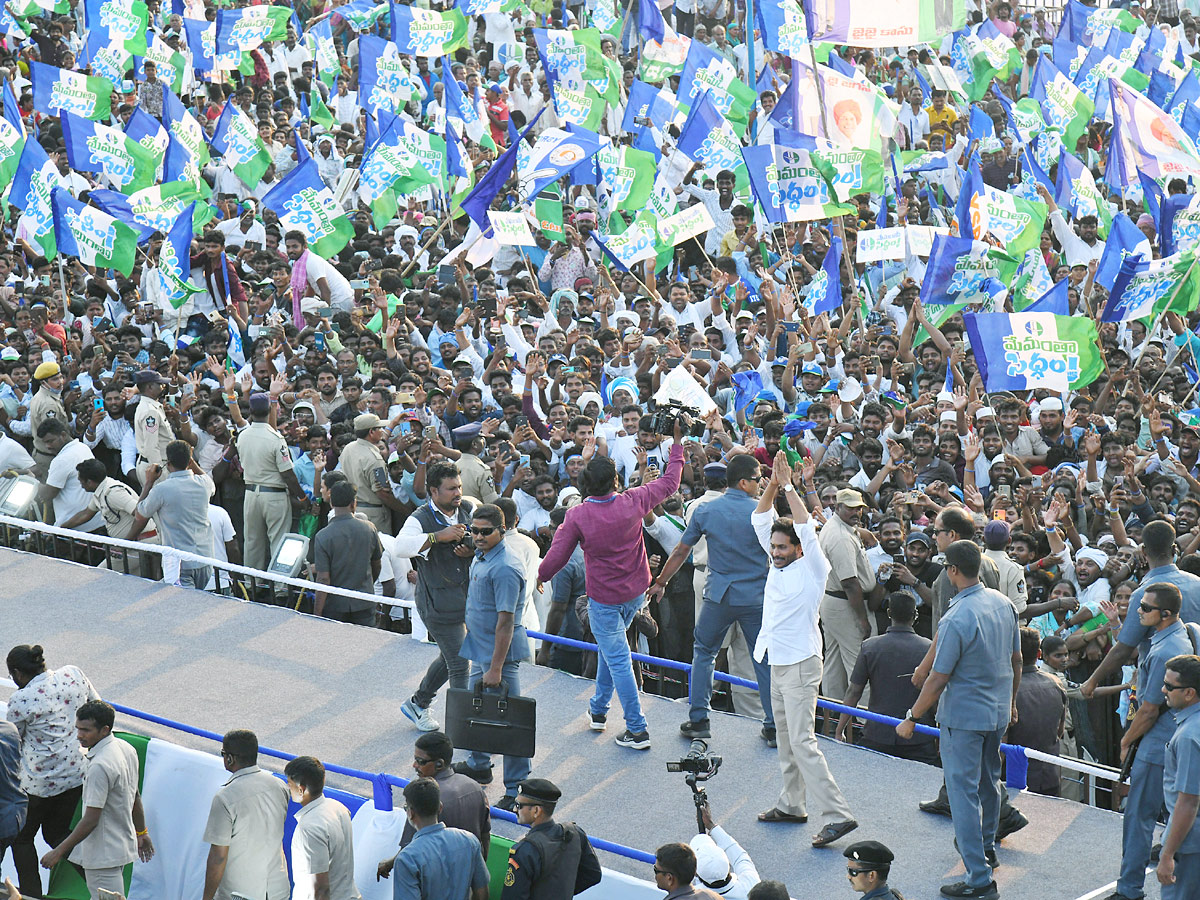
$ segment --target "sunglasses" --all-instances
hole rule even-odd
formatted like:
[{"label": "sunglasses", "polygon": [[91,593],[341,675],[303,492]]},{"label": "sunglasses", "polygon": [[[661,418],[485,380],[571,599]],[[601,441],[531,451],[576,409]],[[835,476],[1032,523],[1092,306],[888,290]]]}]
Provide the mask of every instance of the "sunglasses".
[{"label": "sunglasses", "polygon": [[537,807],[542,805],[539,803],[516,801],[514,801],[514,807],[520,809],[522,808]]},{"label": "sunglasses", "polygon": [[856,868],[848,867],[847,872],[849,876],[854,877],[865,874],[875,870],[867,869],[860,869]]},{"label": "sunglasses", "polygon": [[480,528],[472,526],[470,530],[473,535],[482,536],[489,536],[496,531],[496,527]]},{"label": "sunglasses", "polygon": [[653,870],[656,875],[667,875],[671,873],[664,869],[659,868],[657,865],[653,865]]},{"label": "sunglasses", "polygon": [[434,763],[437,760],[430,758],[423,758],[414,756],[413,762],[417,765],[422,766]]},{"label": "sunglasses", "polygon": [[1168,683],[1164,681],[1163,686],[1163,690],[1169,693],[1180,689],[1185,689],[1189,686],[1178,684],[1174,684]]},{"label": "sunglasses", "polygon": [[1143,602],[1139,602],[1139,608],[1140,610],[1147,613],[1155,611],[1161,611],[1160,607],[1148,605]]}]

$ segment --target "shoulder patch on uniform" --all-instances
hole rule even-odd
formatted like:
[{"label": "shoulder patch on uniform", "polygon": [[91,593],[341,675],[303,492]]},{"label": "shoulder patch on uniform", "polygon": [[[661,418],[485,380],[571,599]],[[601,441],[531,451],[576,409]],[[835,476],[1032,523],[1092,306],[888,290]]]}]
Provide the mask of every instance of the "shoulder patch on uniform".
[{"label": "shoulder patch on uniform", "polygon": [[47,410],[45,413],[46,418],[56,418],[56,410]]},{"label": "shoulder patch on uniform", "polygon": [[504,883],[505,887],[512,887],[515,883],[514,868],[510,865],[509,869],[506,872]]},{"label": "shoulder patch on uniform", "polygon": [[155,416],[150,415],[145,418],[145,424],[147,428],[152,428],[156,427],[157,422]]}]

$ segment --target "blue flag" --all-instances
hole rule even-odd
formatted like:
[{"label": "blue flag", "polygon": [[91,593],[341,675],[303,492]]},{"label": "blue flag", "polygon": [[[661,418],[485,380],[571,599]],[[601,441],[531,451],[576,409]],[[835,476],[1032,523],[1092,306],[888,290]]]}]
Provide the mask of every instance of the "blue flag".
[{"label": "blue flag", "polygon": [[1070,315],[1068,293],[1070,280],[1064,277],[1039,298],[1022,310],[1023,313],[1041,312],[1065,316]]},{"label": "blue flag", "polygon": [[732,377],[734,392],[734,404],[735,410],[739,411],[751,404],[764,389],[761,374],[755,370],[734,373]]},{"label": "blue flag", "polygon": [[16,130],[20,134],[25,135],[25,130],[18,101],[14,94],[11,81],[5,79],[3,87],[3,102],[4,106],[3,113],[4,117]]},{"label": "blue flag", "polygon": [[447,120],[456,119],[460,124],[458,128],[460,134],[476,142],[483,136],[484,125],[473,102],[467,99],[460,84],[452,73],[449,56],[444,56],[442,60],[443,73],[444,105]]},{"label": "blue flag", "polygon": [[460,205],[464,212],[485,232],[491,226],[486,213],[509,179],[515,166],[519,146],[546,109],[544,106],[527,126],[521,136],[520,141],[512,143],[480,179],[468,196],[463,199]]},{"label": "blue flag", "polygon": [[808,292],[803,302],[813,317],[840,308],[843,302],[841,280],[839,269],[842,253],[842,243],[840,237],[834,236],[824,258],[821,266],[812,277],[808,286]]},{"label": "blue flag", "polygon": [[968,124],[969,128],[968,132],[971,140],[983,140],[987,138],[996,138],[995,127],[992,118],[977,105],[971,104],[970,115]]},{"label": "blue flag", "polygon": [[635,79],[630,88],[621,127],[624,132],[633,136],[633,147],[654,153],[657,159],[661,158],[661,150],[653,132],[663,132],[671,121],[675,110],[674,97],[668,89],[661,89]]},{"label": "blue flag", "polygon": [[102,189],[97,189],[90,192],[89,197],[91,203],[109,215],[127,225],[136,232],[138,245],[146,243],[155,232],[155,228],[138,221],[133,208],[130,197],[117,191]]},{"label": "blue flag", "polygon": [[448,119],[446,125],[447,173],[451,179],[459,177],[469,177],[471,171],[468,160],[465,156],[458,136]]},{"label": "blue flag", "polygon": [[36,110],[50,116],[56,116],[65,111],[93,120],[109,119],[111,112],[112,83],[102,78],[87,76],[82,73],[50,66],[36,61],[30,61],[30,77],[33,89],[33,103]]},{"label": "blue flag", "polygon": [[967,313],[963,315],[965,329],[987,392],[1024,391],[1043,387],[1059,393],[1089,385],[1104,370],[1095,323],[1087,316],[1063,316],[1046,313]]},{"label": "blue flag", "polygon": [[1097,284],[1111,291],[1119,273],[1123,259],[1133,254],[1138,245],[1145,241],[1145,237],[1128,216],[1120,214],[1115,217],[1093,280]]},{"label": "blue flag", "polygon": [[[169,230],[160,249],[158,263],[154,270],[164,291],[174,308],[180,308],[191,294],[204,291],[189,282],[191,269],[190,258],[191,243],[194,235],[193,219],[195,208],[194,202],[186,208]],[[230,334],[235,331],[230,321]],[[244,364],[244,358],[239,365]]]},{"label": "blue flag", "polygon": [[1178,194],[1163,198],[1160,205],[1160,214],[1158,222],[1158,231],[1162,256],[1174,255],[1180,249],[1195,249],[1200,242],[1200,205],[1196,204],[1197,194]]},{"label": "blue flag", "polygon": [[726,118],[711,102],[709,92],[704,92],[693,104],[678,141],[677,149],[689,158],[714,172],[725,170],[733,171],[741,161],[741,141]]},{"label": "blue flag", "polygon": [[26,139],[8,199],[11,205],[22,210],[24,222],[33,229],[34,241],[48,258],[53,258],[56,253],[56,244],[53,224],[52,192],[60,186],[61,178],[56,165],[51,161],[42,145],[35,140]]},{"label": "blue flag", "polygon": [[653,40],[661,43],[665,36],[665,24],[662,14],[654,0],[644,0],[638,4],[637,22],[639,31],[646,40]]},{"label": "blue flag", "polygon": [[954,237],[943,234],[935,234],[920,294],[922,302],[927,305],[944,305],[981,302],[1006,294],[1003,260],[1011,261],[1014,271],[1018,261],[991,251],[987,244],[964,237]]},{"label": "blue flag", "polygon": [[[198,73],[205,75],[212,73],[215,69],[214,50],[213,40],[215,40],[215,23],[202,20],[197,20],[185,17],[183,21],[186,37],[187,46],[192,55],[193,68]],[[211,32],[211,38],[206,41],[206,32]]]}]

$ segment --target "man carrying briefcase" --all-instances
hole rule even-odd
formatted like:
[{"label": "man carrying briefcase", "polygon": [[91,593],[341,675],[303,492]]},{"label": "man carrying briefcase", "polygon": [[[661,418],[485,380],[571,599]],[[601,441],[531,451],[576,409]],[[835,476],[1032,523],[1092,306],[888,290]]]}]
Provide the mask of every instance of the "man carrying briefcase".
[{"label": "man carrying briefcase", "polygon": [[[531,657],[525,629],[521,624],[525,597],[525,577],[520,564],[505,553],[503,513],[496,505],[486,504],[474,509],[470,531],[477,552],[471,566],[465,613],[467,633],[460,653],[470,664],[468,687],[474,689],[481,681],[485,691],[498,690],[503,681],[510,696],[519,696],[520,690],[518,670],[521,661]],[[512,812],[521,782],[529,777],[531,770],[530,758],[504,756],[505,795],[495,806]],[[456,763],[454,769],[484,784],[491,784],[491,753],[472,751],[465,763]]]}]

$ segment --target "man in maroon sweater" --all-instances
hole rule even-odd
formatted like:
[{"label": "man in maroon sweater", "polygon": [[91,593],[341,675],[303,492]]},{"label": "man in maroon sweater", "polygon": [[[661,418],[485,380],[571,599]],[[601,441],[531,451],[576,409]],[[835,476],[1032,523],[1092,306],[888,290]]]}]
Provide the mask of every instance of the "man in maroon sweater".
[{"label": "man in maroon sweater", "polygon": [[679,488],[683,465],[682,436],[687,425],[677,420],[667,468],[658,480],[618,494],[616,465],[608,457],[593,457],[580,476],[584,501],[567,512],[538,571],[539,583],[547,583],[567,563],[577,544],[583,548],[590,626],[599,649],[595,692],[589,704],[591,730],[604,731],[614,688],[621,703],[627,728],[616,740],[619,745],[645,751],[650,746],[648,728],[641,709],[626,632],[636,613],[643,607],[650,576],[642,534],[642,520],[646,513]]}]

